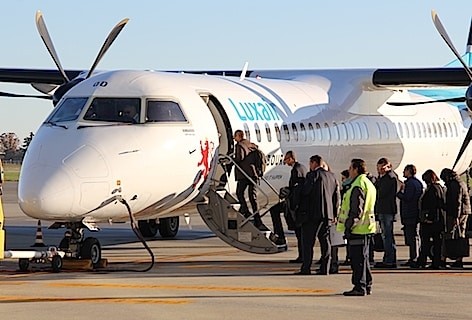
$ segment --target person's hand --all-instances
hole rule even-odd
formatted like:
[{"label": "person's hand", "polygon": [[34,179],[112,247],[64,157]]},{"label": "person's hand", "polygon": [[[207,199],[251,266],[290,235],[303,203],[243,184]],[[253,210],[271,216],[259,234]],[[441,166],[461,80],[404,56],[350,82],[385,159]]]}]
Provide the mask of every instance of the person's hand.
[{"label": "person's hand", "polygon": [[400,184],[400,191],[404,191],[405,187],[405,185],[402,181]]}]

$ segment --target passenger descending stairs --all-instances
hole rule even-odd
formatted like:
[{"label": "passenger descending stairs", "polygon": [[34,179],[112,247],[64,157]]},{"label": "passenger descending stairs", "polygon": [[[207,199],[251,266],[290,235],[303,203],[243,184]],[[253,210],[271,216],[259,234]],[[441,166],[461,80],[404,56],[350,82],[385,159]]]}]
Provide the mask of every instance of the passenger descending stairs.
[{"label": "passenger descending stairs", "polygon": [[238,210],[240,206],[238,202],[226,189],[222,190],[217,190],[216,184],[211,184],[209,190],[206,195],[208,202],[198,204],[197,208],[201,216],[207,225],[217,236],[228,244],[238,249],[252,253],[265,254],[271,254],[287,251],[287,245],[277,245],[271,240],[275,240],[274,234],[270,231],[262,231],[255,227],[252,221],[241,214]]}]

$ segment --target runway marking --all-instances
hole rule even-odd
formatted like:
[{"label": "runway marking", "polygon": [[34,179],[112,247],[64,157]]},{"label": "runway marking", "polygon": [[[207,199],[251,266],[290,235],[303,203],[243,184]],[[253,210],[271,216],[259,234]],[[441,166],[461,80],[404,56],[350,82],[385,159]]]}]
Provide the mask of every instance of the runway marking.
[{"label": "runway marking", "polygon": [[111,288],[134,289],[159,289],[182,290],[196,290],[219,291],[242,292],[267,293],[267,292],[274,293],[288,293],[319,294],[332,293],[334,290],[324,289],[292,288],[261,287],[254,287],[210,286],[188,285],[167,285],[135,284],[128,284],[112,283],[108,284],[102,283],[103,284],[95,283],[86,284],[80,283],[52,283],[46,285],[54,287],[72,287],[76,288],[81,287],[91,288],[89,287],[100,288]]},{"label": "runway marking", "polygon": [[169,304],[173,305],[180,304],[186,304],[190,301],[183,299],[164,299],[144,298],[122,297],[109,297],[105,298],[101,297],[84,297],[82,298],[78,297],[74,298],[54,297],[43,297],[21,296],[0,296],[0,303],[14,303],[37,302],[62,302],[95,303],[119,303],[142,304]]}]

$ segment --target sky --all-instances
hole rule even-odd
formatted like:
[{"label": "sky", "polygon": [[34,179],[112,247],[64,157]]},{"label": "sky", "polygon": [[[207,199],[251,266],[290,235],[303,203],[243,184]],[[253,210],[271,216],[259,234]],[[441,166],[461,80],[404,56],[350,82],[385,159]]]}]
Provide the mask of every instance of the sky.
[{"label": "sky", "polygon": [[[431,10],[435,9],[459,52],[464,52],[472,15],[472,0],[445,1],[441,0],[351,1],[292,0],[288,1],[266,0],[247,0],[229,1],[213,0],[185,1],[181,0],[165,1],[86,0],[76,1],[16,0],[0,2],[0,68],[56,68],[37,32],[34,18],[37,10],[41,10],[64,69],[89,69],[108,33],[118,21],[126,17],[130,20],[98,66],[98,70],[122,69],[189,70],[241,69],[247,60],[250,69],[353,68],[404,67],[431,67],[442,66],[455,58],[438,34],[431,20]],[[52,109],[52,103],[38,99],[0,98],[0,132],[15,132],[21,140],[31,132],[35,132]],[[16,85],[0,83],[0,91],[29,94],[37,94],[29,85]]]}]

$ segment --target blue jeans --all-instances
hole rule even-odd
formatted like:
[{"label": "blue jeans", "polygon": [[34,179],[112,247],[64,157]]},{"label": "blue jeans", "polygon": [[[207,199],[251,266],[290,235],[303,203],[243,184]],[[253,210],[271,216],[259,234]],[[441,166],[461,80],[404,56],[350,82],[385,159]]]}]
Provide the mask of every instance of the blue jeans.
[{"label": "blue jeans", "polygon": [[383,262],[386,264],[396,264],[396,248],[393,229],[394,220],[395,214],[379,214],[380,227],[381,227],[383,243],[384,245],[384,251]]}]

